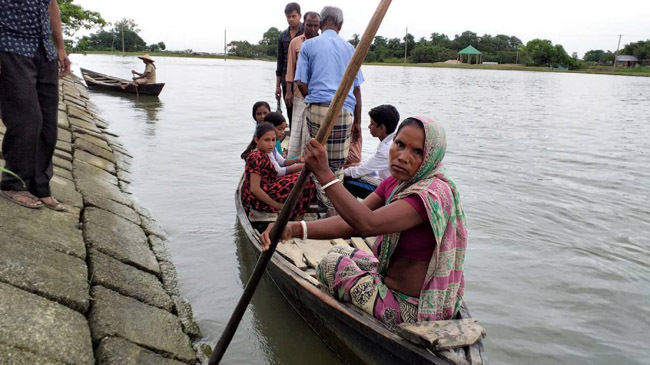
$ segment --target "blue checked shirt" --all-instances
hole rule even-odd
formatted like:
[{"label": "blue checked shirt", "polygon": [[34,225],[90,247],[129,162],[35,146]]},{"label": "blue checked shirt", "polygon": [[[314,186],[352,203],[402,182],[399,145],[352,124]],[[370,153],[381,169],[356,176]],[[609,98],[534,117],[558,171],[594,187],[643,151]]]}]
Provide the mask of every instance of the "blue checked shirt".
[{"label": "blue checked shirt", "polygon": [[0,52],[8,52],[17,54],[28,57],[34,57],[41,44],[44,46],[48,61],[52,61],[57,59],[57,53],[51,39],[52,30],[50,22],[49,5],[52,0],[0,0]]}]

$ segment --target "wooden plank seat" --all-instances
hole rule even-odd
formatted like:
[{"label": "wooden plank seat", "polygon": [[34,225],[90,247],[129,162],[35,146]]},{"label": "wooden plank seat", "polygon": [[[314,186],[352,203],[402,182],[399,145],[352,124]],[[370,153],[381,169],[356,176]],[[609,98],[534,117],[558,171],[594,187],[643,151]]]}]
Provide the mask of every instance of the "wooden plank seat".
[{"label": "wooden plank seat", "polygon": [[407,323],[398,324],[397,330],[398,334],[409,341],[432,350],[437,351],[469,346],[475,344],[481,339],[485,337],[486,331],[476,319],[469,318],[467,319],[447,320]]}]

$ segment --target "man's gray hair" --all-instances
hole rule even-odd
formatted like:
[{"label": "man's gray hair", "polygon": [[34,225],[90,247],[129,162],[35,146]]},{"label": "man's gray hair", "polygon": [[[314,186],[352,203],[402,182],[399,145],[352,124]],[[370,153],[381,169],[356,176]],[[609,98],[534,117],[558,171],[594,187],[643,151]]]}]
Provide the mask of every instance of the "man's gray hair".
[{"label": "man's gray hair", "polygon": [[325,24],[326,20],[330,20],[337,26],[341,26],[343,22],[343,13],[341,9],[337,7],[329,6],[325,6],[321,11],[320,15],[321,19],[321,24]]}]

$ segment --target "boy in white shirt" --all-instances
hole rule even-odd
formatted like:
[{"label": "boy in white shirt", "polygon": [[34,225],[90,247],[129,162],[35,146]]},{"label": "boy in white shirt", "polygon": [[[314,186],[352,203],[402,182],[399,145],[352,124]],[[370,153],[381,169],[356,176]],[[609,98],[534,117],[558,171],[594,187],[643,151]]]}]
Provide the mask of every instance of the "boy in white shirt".
[{"label": "boy in white shirt", "polygon": [[399,113],[394,106],[386,104],[372,108],[369,112],[370,120],[369,129],[372,136],[378,138],[380,142],[374,155],[357,166],[346,168],[344,172],[345,177],[344,182],[344,186],[354,195],[360,198],[364,198],[374,191],[379,182],[390,176],[388,161],[389,150],[393,140],[395,130],[400,118]]}]

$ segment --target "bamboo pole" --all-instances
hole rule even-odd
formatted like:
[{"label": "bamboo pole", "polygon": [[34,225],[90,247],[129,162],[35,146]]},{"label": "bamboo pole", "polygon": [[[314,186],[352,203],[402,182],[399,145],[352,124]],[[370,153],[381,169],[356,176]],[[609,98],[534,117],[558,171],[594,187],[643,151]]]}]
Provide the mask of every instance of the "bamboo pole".
[{"label": "bamboo pole", "polygon": [[[305,185],[311,171],[305,166],[286,200],[275,224],[270,233],[271,245],[267,250],[262,252],[241,297],[212,354],[209,365],[214,365],[219,363],[232,339],[256,288],[276,248],[282,233],[288,222],[290,215],[294,209]],[[346,97],[363,62],[380,25],[392,0],[381,0],[352,57],[348,64],[345,72],[316,137],[317,141],[324,145],[344,104]]]}]

